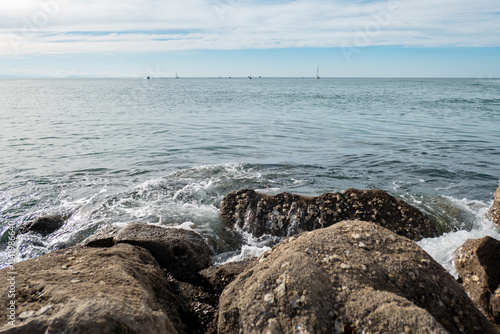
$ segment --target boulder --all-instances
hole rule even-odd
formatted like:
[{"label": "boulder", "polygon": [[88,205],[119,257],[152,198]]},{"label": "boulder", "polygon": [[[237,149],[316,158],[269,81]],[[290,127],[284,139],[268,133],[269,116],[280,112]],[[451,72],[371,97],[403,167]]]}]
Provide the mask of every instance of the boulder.
[{"label": "boulder", "polygon": [[200,274],[205,280],[209,287],[209,290],[216,294],[221,294],[225,287],[230,283],[241,273],[245,270],[247,266],[251,264],[255,259],[255,258],[234,262],[232,262],[210,267],[205,269],[200,272]]},{"label": "boulder", "polygon": [[493,222],[499,225],[500,225],[500,183],[499,181],[499,186],[494,194],[494,198],[493,203],[490,209],[489,208],[488,216]]},{"label": "boulder", "polygon": [[133,223],[123,227],[112,227],[104,230],[100,233],[83,241],[82,244],[89,247],[110,247],[116,244],[125,243],[138,246],[147,249],[159,263],[161,267],[166,269],[172,276],[181,281],[196,283],[199,279],[198,271],[208,267],[211,263],[212,252],[201,235],[193,231],[173,228],[167,228],[155,225],[137,223]]},{"label": "boulder", "polygon": [[5,311],[11,302],[15,301],[15,327],[3,320],[0,329],[0,333],[20,333],[24,334],[49,333],[164,333],[168,334],[183,333],[190,333],[189,326],[182,322],[178,306],[180,302],[174,293],[166,274],[159,266],[156,260],[145,249],[127,244],[119,244],[110,248],[90,248],[79,246],[53,252],[43,256],[16,264],[14,275],[9,267],[0,271],[0,281],[5,282],[9,278],[15,278],[15,297],[10,299],[2,297],[0,307]]},{"label": "boulder", "polygon": [[400,236],[376,224],[355,220],[339,222],[330,227],[292,237],[276,246],[247,267],[222,293],[219,303],[218,333],[363,333],[497,333],[496,329],[480,312],[452,276],[411,240]]},{"label": "boulder", "polygon": [[221,218],[226,225],[243,229],[258,237],[264,234],[269,234],[277,236],[290,236],[305,231],[309,231],[329,226],[344,220],[357,219],[376,223],[398,234],[414,240],[419,240],[425,237],[434,237],[438,235],[437,227],[432,223],[424,213],[403,201],[393,197],[383,190],[363,190],[349,189],[342,193],[326,193],[317,197],[306,197],[288,193],[282,193],[274,196],[258,193],[252,190],[245,189],[228,194],[220,204]]},{"label": "boulder", "polygon": [[500,326],[500,241],[488,236],[480,239],[468,240],[455,252],[454,263],[466,292],[472,300],[499,329]]},{"label": "boulder", "polygon": [[58,215],[39,217],[30,222],[24,224],[16,231],[20,234],[24,234],[29,232],[33,232],[41,234],[42,236],[46,236],[54,232],[63,226],[64,223],[70,216]]}]

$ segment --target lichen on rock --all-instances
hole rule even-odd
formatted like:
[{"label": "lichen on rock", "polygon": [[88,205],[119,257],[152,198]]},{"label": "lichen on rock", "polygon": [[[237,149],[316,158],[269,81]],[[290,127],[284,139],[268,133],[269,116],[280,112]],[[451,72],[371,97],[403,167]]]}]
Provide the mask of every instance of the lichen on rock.
[{"label": "lichen on rock", "polygon": [[220,208],[221,218],[227,226],[239,228],[249,232],[258,237],[264,234],[268,234],[276,236],[289,236],[299,233],[329,226],[347,219],[357,219],[376,223],[398,234],[414,240],[419,240],[425,237],[434,237],[438,235],[438,229],[427,216],[416,208],[401,200],[395,198],[382,190],[365,190],[349,189],[341,193],[328,193],[315,197],[308,197],[287,193],[278,194],[274,196],[258,193],[252,190],[246,189],[228,194],[221,203]]},{"label": "lichen on rock", "polygon": [[300,234],[280,243],[246,268],[222,293],[219,306],[218,330],[220,334],[239,333],[264,333],[270,330],[270,320],[283,333],[344,333],[364,332],[397,333],[496,333],[495,329],[473,304],[459,284],[436,262],[413,242],[373,223],[355,220],[341,222],[326,228]]}]

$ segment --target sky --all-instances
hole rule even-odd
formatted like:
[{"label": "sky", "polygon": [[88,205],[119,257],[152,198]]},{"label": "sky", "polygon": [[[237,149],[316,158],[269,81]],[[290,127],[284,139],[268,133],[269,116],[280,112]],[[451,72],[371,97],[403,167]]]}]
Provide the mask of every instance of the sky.
[{"label": "sky", "polygon": [[142,0],[1,0],[0,5],[0,77],[172,77],[177,74],[181,77],[257,76],[270,77],[313,77],[319,65],[321,77],[461,77],[500,78],[500,5],[498,0],[294,0],[184,0],[180,1]]}]

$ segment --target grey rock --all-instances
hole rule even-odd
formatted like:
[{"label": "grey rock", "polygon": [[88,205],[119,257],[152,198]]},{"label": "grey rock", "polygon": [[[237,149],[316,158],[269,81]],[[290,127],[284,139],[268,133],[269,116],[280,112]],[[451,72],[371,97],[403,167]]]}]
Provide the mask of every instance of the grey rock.
[{"label": "grey rock", "polygon": [[25,224],[20,227],[17,232],[19,234],[24,234],[29,232],[33,232],[41,234],[42,236],[46,236],[54,232],[63,226],[64,222],[69,218],[69,216],[59,215],[54,215],[50,216],[46,216],[37,218],[32,221]]}]

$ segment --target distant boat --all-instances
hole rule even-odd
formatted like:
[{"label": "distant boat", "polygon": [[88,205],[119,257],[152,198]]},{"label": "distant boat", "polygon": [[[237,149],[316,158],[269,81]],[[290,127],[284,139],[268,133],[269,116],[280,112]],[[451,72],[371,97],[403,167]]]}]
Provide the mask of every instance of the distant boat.
[{"label": "distant boat", "polygon": [[248,79],[252,79],[252,76],[248,76]]},{"label": "distant boat", "polygon": [[175,77],[176,79],[180,79],[179,78],[177,74],[177,71]]},{"label": "distant boat", "polygon": [[148,81],[150,78],[151,80],[150,76],[147,76]]},{"label": "distant boat", "polygon": [[317,68],[317,73],[315,79],[320,79],[319,74],[319,65]]}]

